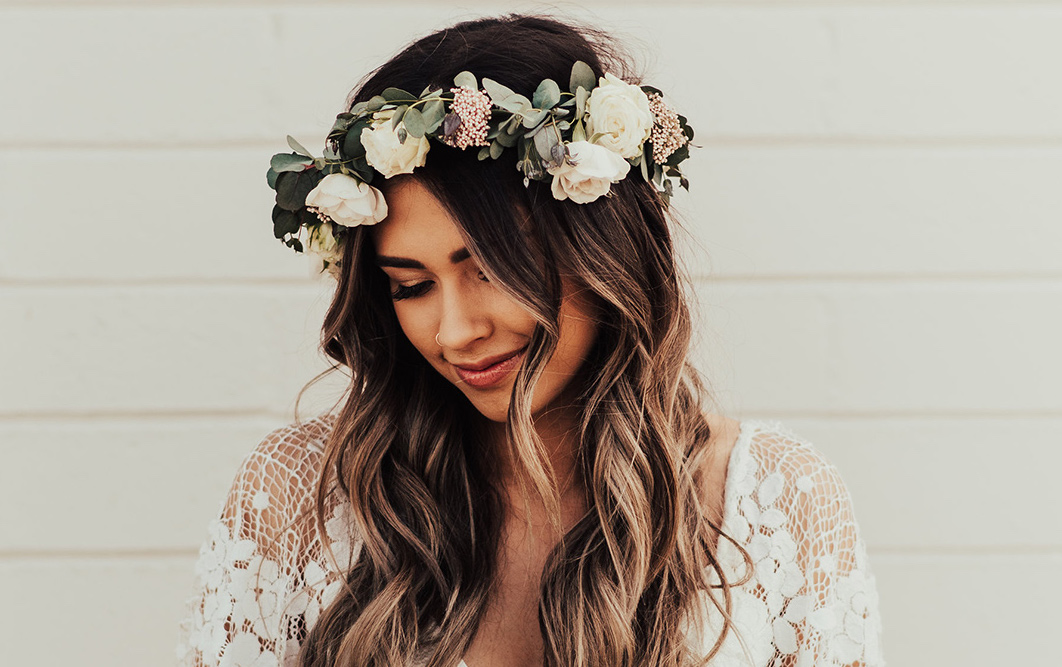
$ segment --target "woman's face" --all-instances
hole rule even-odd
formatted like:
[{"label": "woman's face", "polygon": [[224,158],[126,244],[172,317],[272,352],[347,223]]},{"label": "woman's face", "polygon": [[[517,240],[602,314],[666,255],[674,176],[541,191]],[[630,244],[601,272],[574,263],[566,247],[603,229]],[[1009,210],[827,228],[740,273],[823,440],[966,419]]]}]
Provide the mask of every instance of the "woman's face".
[{"label": "woman's face", "polygon": [[[388,275],[396,316],[408,340],[440,374],[459,388],[484,417],[496,422],[505,422],[514,379],[536,325],[531,314],[488,280],[468,252],[452,217],[438,200],[417,180],[405,179],[394,183],[387,191],[388,217],[371,229],[379,267]],[[560,337],[557,349],[547,365],[532,397],[532,415],[538,415],[548,408],[561,407],[571,402],[572,381],[595,341],[597,326],[588,304],[566,285],[560,313]]]}]

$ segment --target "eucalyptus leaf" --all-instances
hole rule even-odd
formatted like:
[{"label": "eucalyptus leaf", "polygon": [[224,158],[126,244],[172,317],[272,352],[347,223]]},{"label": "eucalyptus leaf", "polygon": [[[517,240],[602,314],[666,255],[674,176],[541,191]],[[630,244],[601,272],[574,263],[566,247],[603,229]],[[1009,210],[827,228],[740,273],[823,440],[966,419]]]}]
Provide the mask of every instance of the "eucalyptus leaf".
[{"label": "eucalyptus leaf", "polygon": [[548,166],[559,166],[553,161],[554,153],[553,148],[560,143],[559,139],[556,132],[551,129],[538,133],[534,138],[534,145],[541,162],[548,163]]},{"label": "eucalyptus leaf", "polygon": [[491,153],[491,146],[485,146],[481,147],[477,155],[478,160],[482,161],[490,157]]},{"label": "eucalyptus leaf", "polygon": [[291,136],[287,134],[287,142],[290,148],[295,152],[306,157],[313,158],[313,155],[296,140]]},{"label": "eucalyptus leaf", "polygon": [[416,99],[412,94],[399,88],[389,87],[384,90],[381,94],[384,99],[389,102],[408,102]]},{"label": "eucalyptus leaf", "polygon": [[579,120],[575,125],[573,130],[572,141],[586,141],[586,135],[583,121]]},{"label": "eucalyptus leaf", "polygon": [[382,96],[378,95],[371,98],[366,104],[365,111],[370,112],[375,112],[381,109],[386,104],[388,100]]},{"label": "eucalyptus leaf", "polygon": [[272,211],[272,218],[275,238],[282,239],[289,234],[297,234],[301,225],[295,212],[283,209],[279,205],[275,205]]},{"label": "eucalyptus leaf", "polygon": [[499,107],[513,113],[519,113],[532,108],[531,101],[524,96],[515,93],[506,98],[498,99],[494,99],[494,103]]},{"label": "eucalyptus leaf", "polygon": [[402,105],[397,108],[392,116],[391,123],[393,129],[397,128],[403,117],[407,111],[410,107],[406,105]]},{"label": "eucalyptus leaf", "polygon": [[507,87],[488,78],[484,78],[482,83],[485,90],[494,103],[501,106],[500,102],[516,95],[514,91]]},{"label": "eucalyptus leaf", "polygon": [[504,126],[506,133],[511,134],[516,134],[521,126],[521,116],[517,115],[512,115],[506,122]]},{"label": "eucalyptus leaf", "polygon": [[550,109],[560,101],[560,89],[558,84],[551,79],[545,79],[540,83],[533,96],[533,104],[535,108],[546,110]]},{"label": "eucalyptus leaf", "polygon": [[284,154],[277,154],[273,156],[270,162],[270,167],[277,172],[293,172],[302,171],[314,163],[314,158],[293,153],[286,153]]},{"label": "eucalyptus leaf", "polygon": [[[489,146],[489,154],[491,158],[496,160],[500,157],[503,152],[505,147],[497,139]],[[500,135],[499,138],[500,140],[500,137],[505,135]]]},{"label": "eucalyptus leaf", "polygon": [[522,123],[525,128],[533,128],[539,124],[548,114],[548,112],[537,108],[533,108],[521,112],[522,119]]},{"label": "eucalyptus leaf", "polygon": [[479,89],[476,77],[470,72],[466,71],[462,71],[454,77],[454,81],[455,87],[463,87],[475,90]]},{"label": "eucalyptus leaf", "polygon": [[270,188],[274,190],[276,189],[276,181],[278,176],[278,172],[277,172],[270,167],[267,171],[266,175],[267,177],[267,183]]},{"label": "eucalyptus leaf", "polygon": [[422,114],[425,125],[426,133],[434,133],[442,123],[446,114],[443,100],[433,100],[425,104]]},{"label": "eucalyptus leaf", "polygon": [[575,90],[576,108],[576,118],[581,120],[584,115],[586,110],[586,104],[589,97],[589,93],[587,89],[581,86]]},{"label": "eucalyptus leaf", "polygon": [[507,148],[515,146],[518,140],[518,136],[505,132],[501,132],[495,140],[495,143]]},{"label": "eucalyptus leaf", "polygon": [[420,111],[414,107],[409,107],[404,116],[404,125],[406,130],[409,135],[415,138],[420,138],[424,136],[426,131],[426,125]]},{"label": "eucalyptus leaf", "polygon": [[582,61],[576,61],[572,67],[569,91],[576,94],[578,88],[581,87],[590,90],[594,88],[597,81],[592,69],[588,64]]}]

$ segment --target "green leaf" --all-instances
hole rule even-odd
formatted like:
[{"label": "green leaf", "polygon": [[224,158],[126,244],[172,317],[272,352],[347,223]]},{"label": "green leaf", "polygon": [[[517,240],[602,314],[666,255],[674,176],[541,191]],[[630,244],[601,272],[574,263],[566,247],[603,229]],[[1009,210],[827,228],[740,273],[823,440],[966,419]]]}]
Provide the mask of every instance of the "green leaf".
[{"label": "green leaf", "polygon": [[573,130],[572,141],[586,141],[586,134],[583,121],[579,120],[575,125]]},{"label": "green leaf", "polygon": [[396,109],[392,117],[391,124],[392,122],[392,129],[397,128],[399,123],[402,119],[406,112],[410,108],[406,105],[402,105]]},{"label": "green leaf", "polygon": [[270,188],[274,190],[276,189],[276,181],[278,176],[278,172],[277,172],[270,167],[267,171],[267,182]]},{"label": "green leaf", "polygon": [[495,143],[507,148],[515,146],[517,142],[518,138],[516,134],[510,134],[506,132],[501,132],[495,140]]},{"label": "green leaf", "polygon": [[507,87],[488,78],[484,78],[482,83],[485,90],[494,103],[500,106],[500,102],[517,94]]},{"label": "green leaf", "polygon": [[689,144],[687,143],[674,151],[668,158],[665,163],[670,166],[676,166],[689,157]]},{"label": "green leaf", "polygon": [[491,146],[485,146],[480,148],[477,157],[478,160],[482,161],[490,157],[491,153]]},{"label": "green leaf", "polygon": [[277,205],[275,205],[272,211],[272,216],[275,238],[282,239],[288,234],[297,234],[299,230],[300,224],[296,212],[286,210]]},{"label": "green leaf", "polygon": [[295,152],[306,157],[312,158],[315,157],[289,134],[287,137],[287,142],[290,148]]},{"label": "green leaf", "polygon": [[341,151],[344,157],[348,159],[355,159],[364,155],[365,151],[364,147],[361,143],[361,135],[363,130],[370,127],[369,119],[365,117],[350,127],[345,136],[342,143]]},{"label": "green leaf", "polygon": [[271,168],[277,172],[293,172],[302,171],[314,163],[314,158],[293,153],[277,154],[273,156],[270,162]]},{"label": "green leaf", "polygon": [[575,95],[576,103],[576,118],[580,119],[584,116],[586,109],[586,103],[589,97],[589,93],[587,89],[580,86],[576,91]]},{"label": "green leaf", "polygon": [[427,134],[433,133],[442,123],[445,116],[445,103],[441,100],[433,100],[425,104],[421,113],[425,124],[425,130]]},{"label": "green leaf", "polygon": [[489,154],[492,159],[498,159],[503,152],[505,147],[496,139],[489,147]]},{"label": "green leaf", "polygon": [[522,95],[514,93],[508,97],[500,100],[494,100],[495,105],[505,110],[515,113],[519,113],[532,108],[531,101]]},{"label": "green leaf", "polygon": [[639,161],[640,168],[643,178],[646,182],[650,182],[650,177],[648,169],[648,160],[644,159],[642,155]]},{"label": "green leaf", "polygon": [[384,90],[381,95],[386,101],[391,102],[401,101],[406,102],[413,100],[417,98],[407,91],[398,88],[390,87]]},{"label": "green leaf", "polygon": [[590,66],[586,63],[582,61],[578,61],[572,66],[569,91],[575,94],[580,86],[590,91],[595,87],[597,80]]},{"label": "green leaf", "polygon": [[534,140],[534,145],[541,162],[549,166],[555,166],[553,158],[553,148],[560,143],[557,133],[550,128],[535,135]]},{"label": "green leaf", "polygon": [[279,174],[276,183],[277,189],[276,202],[282,209],[295,212],[304,207],[306,198],[309,193],[323,177],[322,172],[315,170],[309,170],[300,172],[283,172]]},{"label": "green leaf", "polygon": [[548,114],[548,112],[537,108],[533,108],[524,111],[520,114],[523,118],[522,123],[525,128],[535,128]]},{"label": "green leaf", "polygon": [[420,111],[414,107],[409,107],[404,116],[404,125],[406,130],[409,135],[415,138],[420,138],[424,136],[426,131],[426,125]]},{"label": "green leaf", "polygon": [[387,99],[382,96],[378,95],[371,98],[366,104],[365,111],[368,112],[375,112],[379,110],[387,103]]},{"label": "green leaf", "polygon": [[463,71],[454,77],[454,81],[455,87],[463,87],[475,90],[479,90],[479,89],[476,77],[471,72]]},{"label": "green leaf", "polygon": [[533,104],[535,108],[547,110],[556,105],[560,100],[560,90],[558,84],[551,79],[545,79],[540,83],[533,96]]}]

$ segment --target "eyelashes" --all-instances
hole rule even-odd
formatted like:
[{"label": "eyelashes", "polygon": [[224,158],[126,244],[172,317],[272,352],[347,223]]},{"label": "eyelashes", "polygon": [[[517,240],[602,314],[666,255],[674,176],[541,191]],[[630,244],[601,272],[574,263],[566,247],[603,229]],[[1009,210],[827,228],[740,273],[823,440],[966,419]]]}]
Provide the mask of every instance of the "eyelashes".
[{"label": "eyelashes", "polygon": [[394,301],[397,301],[418,296],[424,293],[431,284],[430,280],[409,286],[404,286],[400,285],[392,292],[391,297]]},{"label": "eyelashes", "polygon": [[[392,291],[391,295],[392,301],[399,301],[420,296],[428,291],[433,284],[433,281],[425,281],[409,286],[399,285]],[[478,280],[489,283],[490,281],[482,271],[478,271]]]}]

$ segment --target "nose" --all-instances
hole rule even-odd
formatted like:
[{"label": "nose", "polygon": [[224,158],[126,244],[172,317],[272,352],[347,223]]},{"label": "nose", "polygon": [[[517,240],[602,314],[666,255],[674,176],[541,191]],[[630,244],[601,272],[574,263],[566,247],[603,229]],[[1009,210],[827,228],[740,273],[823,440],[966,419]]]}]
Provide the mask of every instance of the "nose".
[{"label": "nose", "polygon": [[466,349],[475,342],[489,337],[494,330],[487,303],[458,288],[445,293],[442,300],[442,311],[440,315],[437,343],[444,348],[458,350]]}]

